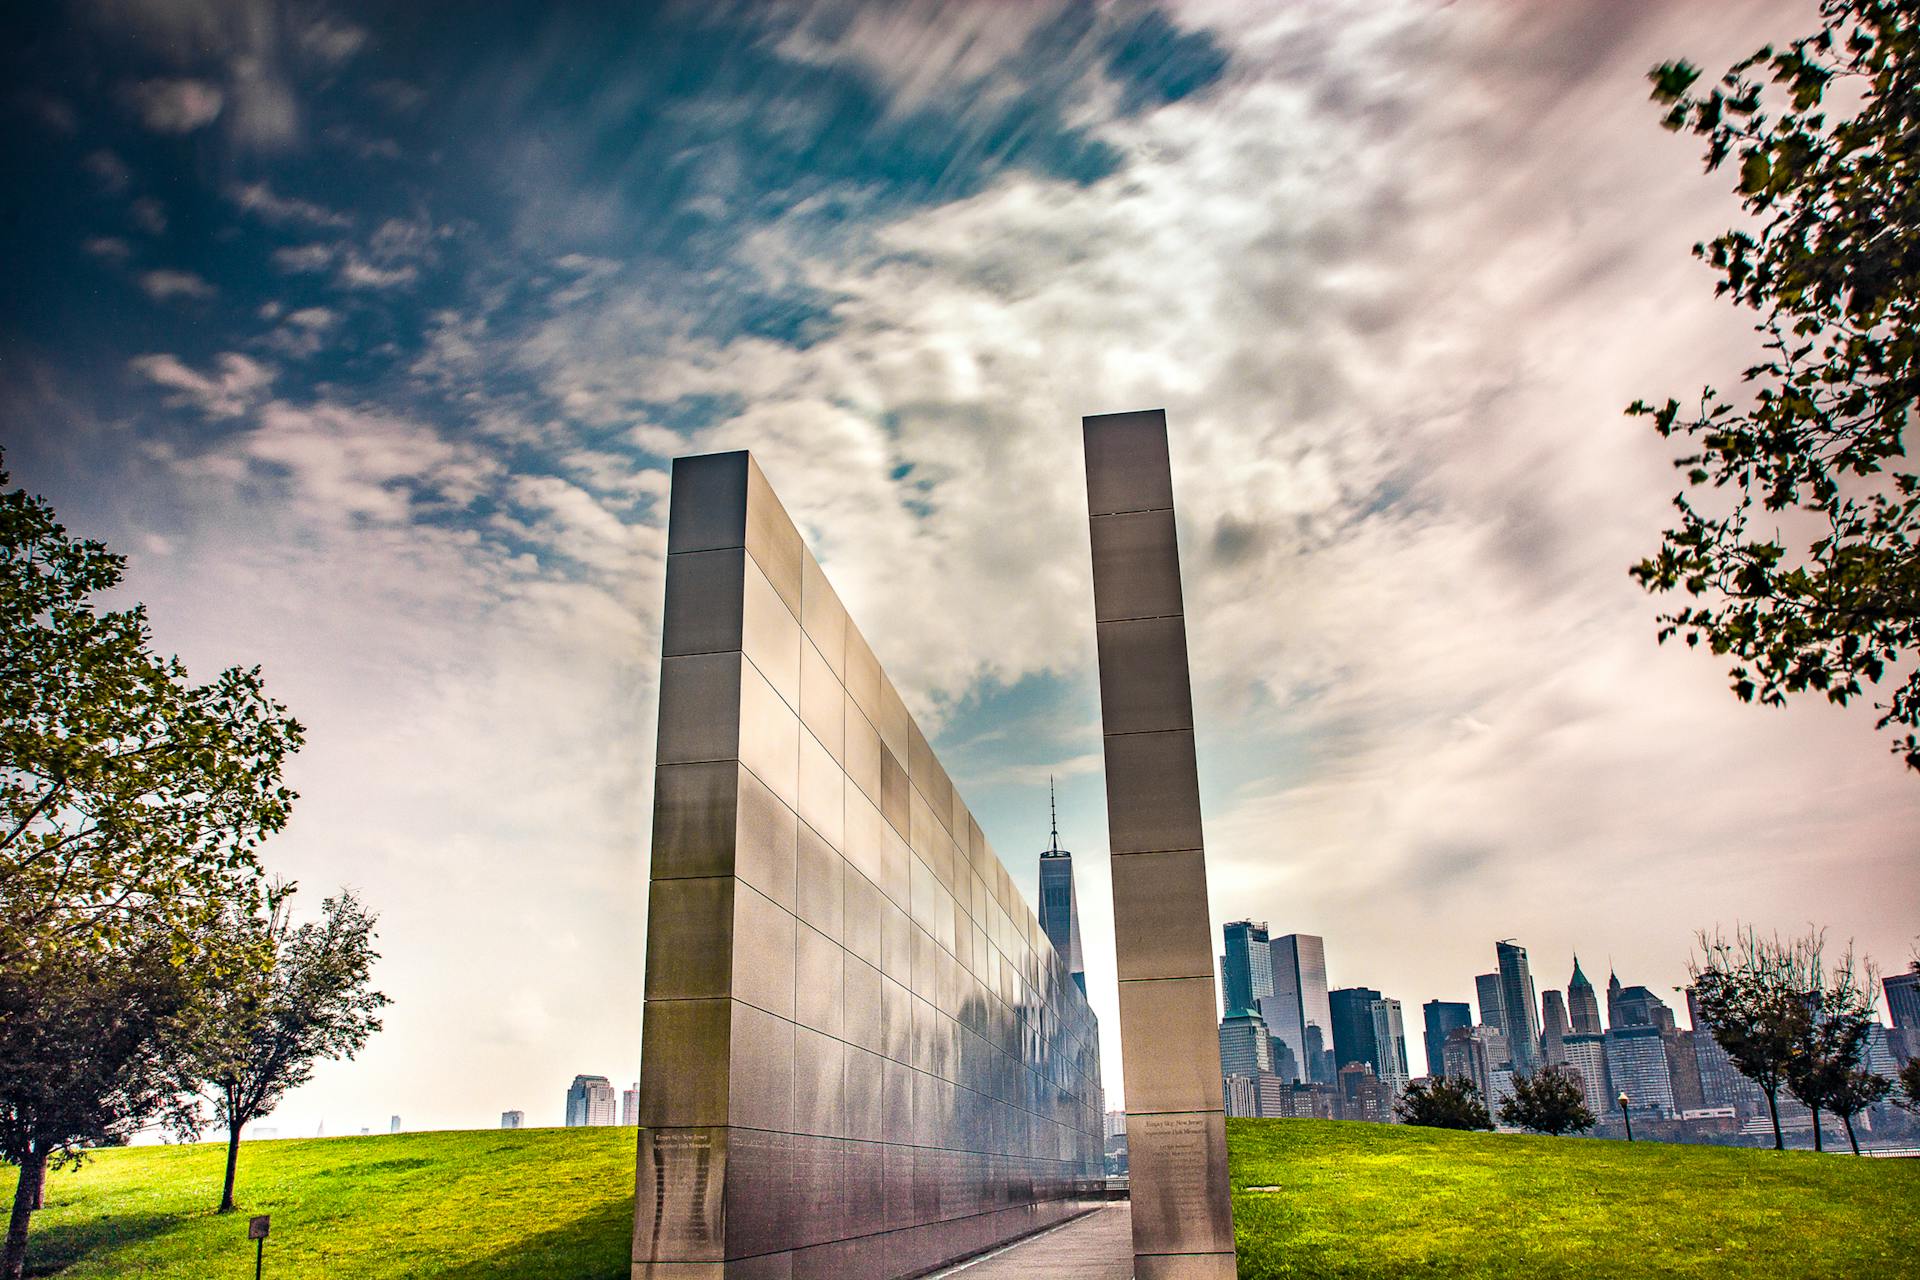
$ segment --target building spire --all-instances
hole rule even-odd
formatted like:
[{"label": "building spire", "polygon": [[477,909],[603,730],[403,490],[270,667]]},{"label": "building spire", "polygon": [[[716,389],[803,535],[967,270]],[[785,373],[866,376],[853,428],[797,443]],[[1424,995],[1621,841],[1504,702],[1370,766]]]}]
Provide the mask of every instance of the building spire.
[{"label": "building spire", "polygon": [[1051,836],[1051,853],[1059,853],[1057,821],[1057,808],[1055,799],[1054,778],[1050,774],[1049,782],[1050,824],[1052,829]]}]

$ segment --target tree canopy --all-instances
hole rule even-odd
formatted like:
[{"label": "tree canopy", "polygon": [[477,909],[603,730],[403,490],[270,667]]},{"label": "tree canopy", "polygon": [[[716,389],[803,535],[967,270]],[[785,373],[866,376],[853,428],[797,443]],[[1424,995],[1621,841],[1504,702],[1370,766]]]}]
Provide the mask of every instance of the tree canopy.
[{"label": "tree canopy", "polygon": [[1491,1130],[1494,1126],[1479,1089],[1470,1077],[1438,1075],[1427,1080],[1411,1082],[1396,1105],[1396,1113],[1403,1122],[1412,1125],[1462,1130]]},{"label": "tree canopy", "polygon": [[1737,161],[1736,189],[1749,220],[1694,250],[1718,274],[1717,293],[1758,314],[1765,355],[1742,374],[1748,394],[1734,401],[1707,387],[1696,401],[1634,402],[1628,413],[1651,416],[1660,435],[1685,441],[1678,523],[1631,573],[1651,592],[1683,591],[1689,602],[1661,618],[1660,640],[1678,634],[1732,660],[1732,689],[1740,699],[1774,706],[1810,690],[1844,705],[1890,676],[1896,682],[1879,715],[1909,767],[1920,771],[1920,483],[1903,442],[1920,386],[1920,25],[1910,0],[1821,0],[1821,29],[1782,48],[1762,47],[1701,93],[1697,67],[1669,62],[1649,73],[1668,128],[1705,137],[1707,170]]},{"label": "tree canopy", "polygon": [[1528,1075],[1516,1075],[1513,1080],[1513,1094],[1500,1103],[1499,1114],[1502,1123],[1553,1136],[1584,1132],[1595,1126],[1596,1118],[1585,1103],[1582,1085],[1578,1076],[1566,1067],[1550,1064]]}]

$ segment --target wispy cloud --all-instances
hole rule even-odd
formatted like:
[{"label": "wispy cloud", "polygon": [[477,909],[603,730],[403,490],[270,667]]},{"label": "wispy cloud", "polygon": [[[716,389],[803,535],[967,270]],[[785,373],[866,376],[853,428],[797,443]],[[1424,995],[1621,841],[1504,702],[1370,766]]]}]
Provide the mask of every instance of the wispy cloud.
[{"label": "wispy cloud", "polygon": [[138,282],[143,291],[157,303],[179,299],[204,300],[213,297],[218,291],[215,286],[194,272],[171,269],[155,269],[138,276]]},{"label": "wispy cloud", "polygon": [[187,134],[203,128],[218,119],[227,98],[219,87],[207,81],[188,78],[166,78],[134,82],[123,87],[122,94],[124,100],[146,128],[161,134]]},{"label": "wispy cloud", "polygon": [[190,406],[211,418],[230,418],[245,412],[263,395],[275,376],[272,369],[242,354],[229,352],[217,357],[215,370],[208,374],[197,373],[173,354],[159,353],[138,356],[129,361],[129,367],[143,378],[174,393],[168,397],[167,403],[176,406]]},{"label": "wispy cloud", "polygon": [[344,228],[352,225],[352,218],[348,215],[311,201],[276,194],[265,181],[233,185],[228,191],[228,197],[240,208],[270,223],[277,225],[298,225],[323,228]]}]

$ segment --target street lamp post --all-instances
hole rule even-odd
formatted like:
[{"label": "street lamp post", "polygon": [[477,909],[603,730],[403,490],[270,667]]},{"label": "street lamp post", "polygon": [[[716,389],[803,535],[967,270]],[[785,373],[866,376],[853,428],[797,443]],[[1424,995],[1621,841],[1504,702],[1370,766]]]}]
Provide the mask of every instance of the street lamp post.
[{"label": "street lamp post", "polygon": [[1622,1113],[1625,1126],[1626,1140],[1630,1142],[1634,1140],[1631,1126],[1630,1103],[1629,1095],[1623,1090],[1619,1095],[1617,1101]]}]

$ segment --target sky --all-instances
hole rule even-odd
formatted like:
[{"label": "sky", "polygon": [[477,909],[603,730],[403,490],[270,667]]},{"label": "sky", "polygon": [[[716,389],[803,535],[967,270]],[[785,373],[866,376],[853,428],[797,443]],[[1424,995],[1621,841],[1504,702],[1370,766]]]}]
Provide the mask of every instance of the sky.
[{"label": "sky", "polygon": [[1207,3],[340,6],[219,0],[98,0],[37,5],[12,18],[0,102],[9,283],[0,292],[0,437],[13,478],[129,557],[124,598],[149,605],[156,644],[201,676],[252,663],[310,731],[289,775],[303,798],[264,858],[307,905],[351,885],[379,912],[386,1027],[354,1062],[327,1064],[264,1124],[289,1134],[490,1125],[509,1107],[553,1125],[573,1074],[637,1075],[667,470],[674,455],[752,448],[1030,901],[1055,777],[1063,845],[1073,850],[1110,1100],[1122,1098],[1079,416],[1164,406],[1171,431],[1214,915],[1325,936],[1331,979],[1401,999],[1417,1074],[1421,1002],[1470,998],[1501,937],[1527,946],[1542,991],[1582,967],[1670,992],[1702,927],[1824,928],[1898,970],[1920,935],[1920,788],[1874,731],[1870,707],[1742,707],[1713,657],[1655,641],[1658,607],[1626,573],[1657,546],[1678,481],[1666,445],[1625,404],[1735,385],[1755,340],[1688,249],[1738,217],[1727,174],[1703,175],[1697,142],[1660,131],[1644,72],[1677,55],[1713,68],[1810,27],[1809,4]]}]

